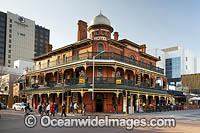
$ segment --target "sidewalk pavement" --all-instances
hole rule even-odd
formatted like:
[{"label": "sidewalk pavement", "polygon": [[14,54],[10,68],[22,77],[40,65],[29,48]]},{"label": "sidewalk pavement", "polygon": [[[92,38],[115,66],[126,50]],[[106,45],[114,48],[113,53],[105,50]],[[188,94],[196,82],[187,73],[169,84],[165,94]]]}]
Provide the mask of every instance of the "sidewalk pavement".
[{"label": "sidewalk pavement", "polygon": [[[158,117],[160,113],[162,115],[164,116],[162,117],[165,117],[164,115],[163,114],[167,113],[166,114],[166,117],[171,113],[173,114],[174,113],[182,112],[191,111],[200,110],[198,109],[194,109],[192,110],[178,110],[174,111],[158,112],[153,112],[149,113],[143,112],[145,113],[139,113],[137,112],[133,114],[117,113],[119,114],[115,113],[93,113],[93,116],[103,116],[101,117],[106,116],[119,118],[121,117],[126,118],[141,117],[156,117],[156,114]],[[80,113],[76,114],[78,113],[66,113],[67,115],[67,117],[83,117],[92,116],[92,113],[87,113],[84,115]],[[59,112],[54,116],[57,117],[61,117],[61,112]],[[36,110],[34,110],[34,114],[37,114],[35,115],[40,116],[40,114],[38,114]]]}]

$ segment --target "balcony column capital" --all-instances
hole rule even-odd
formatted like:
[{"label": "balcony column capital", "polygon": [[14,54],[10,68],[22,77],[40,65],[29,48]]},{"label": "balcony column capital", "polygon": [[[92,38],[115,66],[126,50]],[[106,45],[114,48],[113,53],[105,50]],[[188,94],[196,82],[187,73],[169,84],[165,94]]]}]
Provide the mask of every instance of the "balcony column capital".
[{"label": "balcony column capital", "polygon": [[111,67],[113,67],[115,72],[117,71],[117,66],[115,65],[113,66]]},{"label": "balcony column capital", "polygon": [[83,98],[84,94],[84,91],[82,89],[80,93],[82,98]]},{"label": "balcony column capital", "polygon": [[125,73],[127,69],[128,68],[123,68],[124,71],[124,75]]},{"label": "balcony column capital", "polygon": [[62,92],[57,92],[56,95],[57,93],[57,97],[59,97],[59,94]]},{"label": "balcony column capital", "polygon": [[119,92],[117,92],[119,91],[115,92],[117,99],[119,96]]},{"label": "balcony column capital", "polygon": [[84,70],[85,72],[87,68],[87,66],[86,62],[83,66]]},{"label": "balcony column capital", "polygon": [[138,93],[139,94],[135,94],[137,95],[137,99],[141,98],[140,97],[140,94]]},{"label": "balcony column capital", "polygon": [[76,68],[75,64],[72,68],[73,70],[73,72],[75,72]]}]

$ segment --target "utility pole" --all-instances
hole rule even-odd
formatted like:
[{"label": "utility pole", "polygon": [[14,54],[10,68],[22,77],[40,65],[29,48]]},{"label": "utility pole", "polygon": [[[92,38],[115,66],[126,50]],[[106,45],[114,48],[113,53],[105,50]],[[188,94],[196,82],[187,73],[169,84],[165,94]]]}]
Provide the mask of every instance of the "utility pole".
[{"label": "utility pole", "polygon": [[105,51],[102,51],[95,56],[93,56],[93,80],[92,84],[93,82],[92,87],[92,116],[94,112],[93,110],[93,106],[94,96],[94,92],[95,78],[95,58],[104,52]]}]

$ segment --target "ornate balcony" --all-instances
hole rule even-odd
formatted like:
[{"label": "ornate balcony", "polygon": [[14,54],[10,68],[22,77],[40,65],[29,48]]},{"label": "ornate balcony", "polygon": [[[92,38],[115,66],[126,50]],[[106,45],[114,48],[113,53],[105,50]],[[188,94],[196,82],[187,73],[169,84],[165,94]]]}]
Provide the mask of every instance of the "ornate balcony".
[{"label": "ornate balcony", "polygon": [[[127,57],[113,52],[105,52],[100,55],[101,56],[96,57],[96,59],[108,60],[112,60],[121,62],[125,63],[139,67],[146,69],[163,74],[164,74],[164,69],[157,67],[153,66],[150,64],[145,63],[138,60],[136,60],[132,58]],[[61,59],[47,62],[39,65],[35,65],[33,68],[29,68],[28,71],[28,72],[32,72],[45,69],[54,67],[59,66],[66,64],[72,63],[73,62],[92,59],[92,57],[98,54],[99,53],[93,52],[86,52],[81,54],[69,57],[64,58],[66,59]]]},{"label": "ornate balcony", "polygon": [[[162,87],[157,84],[153,87],[150,83],[142,82],[140,84],[136,84],[135,81],[136,80],[121,79],[113,77],[95,77],[95,88],[101,87],[105,87],[106,86],[112,88],[116,86],[124,86],[126,88],[125,86],[141,88],[152,89],[156,89],[160,90],[164,88]],[[87,88],[90,88],[92,84],[92,77],[87,77],[83,78],[75,78],[65,79],[64,86],[68,87],[66,88],[71,88],[71,87],[76,85],[80,85]],[[46,88],[59,87],[57,86],[61,87],[63,85],[61,84],[58,85],[56,81],[47,81],[47,84],[44,86],[42,86]],[[35,84],[32,84],[32,88],[35,89],[41,88],[40,87],[40,85],[35,86]]]}]

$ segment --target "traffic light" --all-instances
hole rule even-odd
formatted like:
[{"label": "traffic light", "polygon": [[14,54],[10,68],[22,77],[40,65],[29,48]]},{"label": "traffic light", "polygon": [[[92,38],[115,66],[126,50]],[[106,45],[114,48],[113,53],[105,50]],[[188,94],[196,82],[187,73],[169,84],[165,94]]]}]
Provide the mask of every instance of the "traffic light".
[{"label": "traffic light", "polygon": [[67,92],[67,96],[71,96],[71,90],[68,90]]}]

